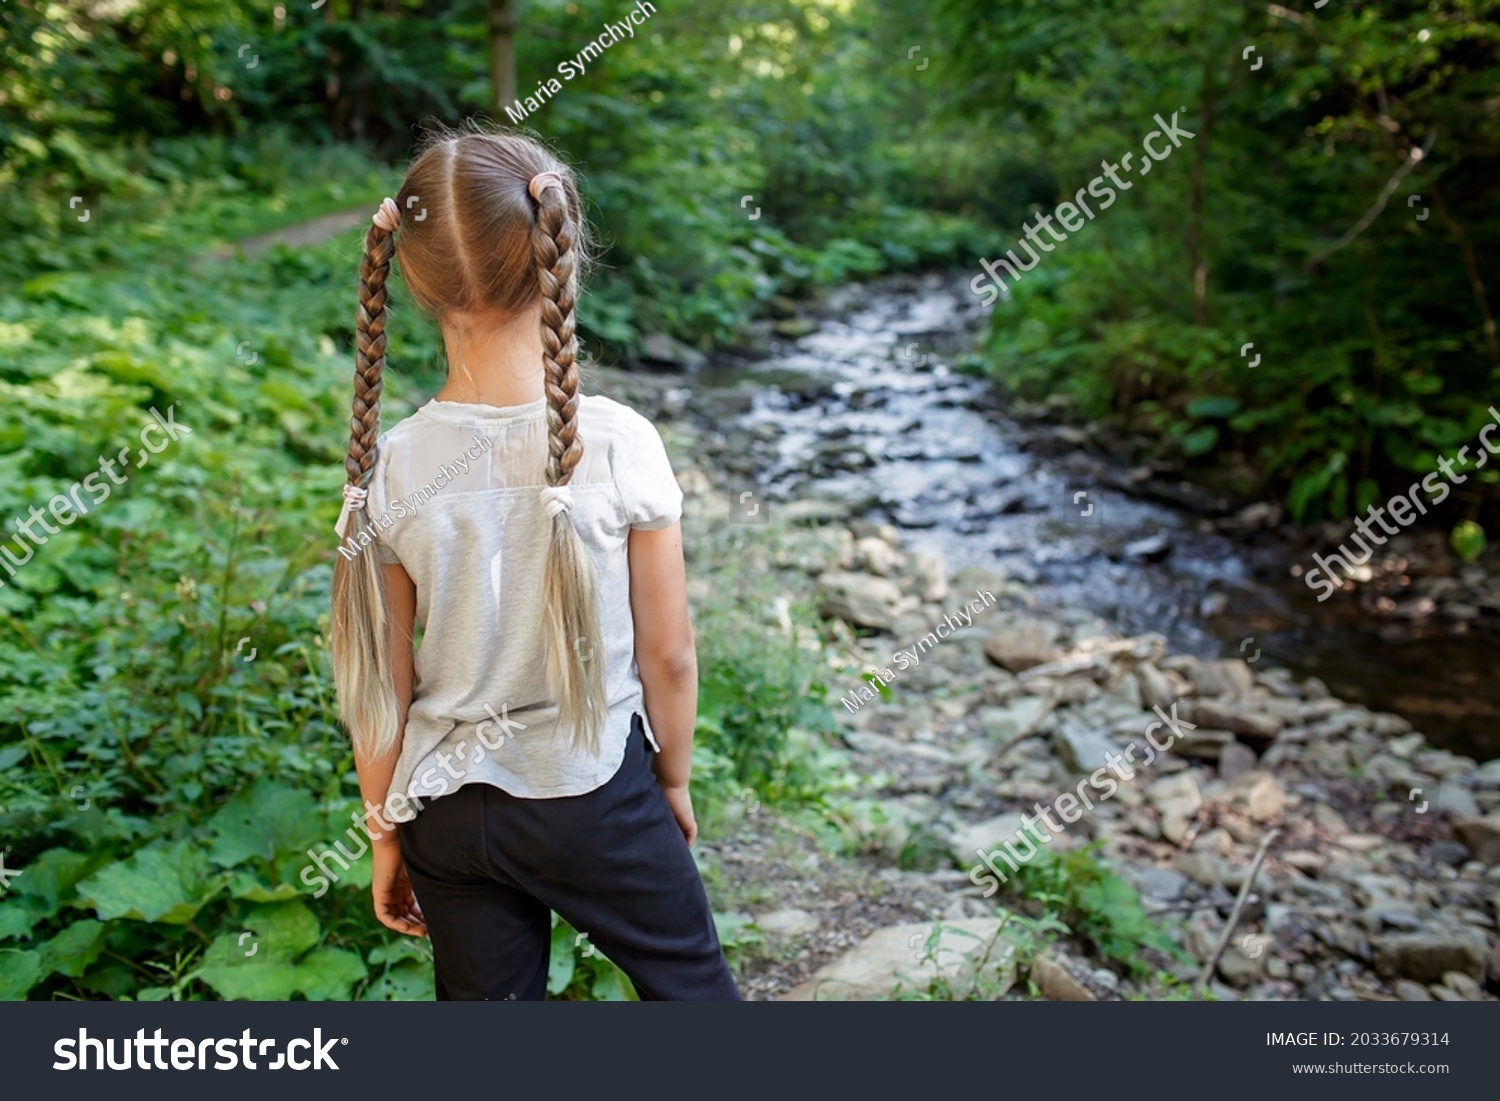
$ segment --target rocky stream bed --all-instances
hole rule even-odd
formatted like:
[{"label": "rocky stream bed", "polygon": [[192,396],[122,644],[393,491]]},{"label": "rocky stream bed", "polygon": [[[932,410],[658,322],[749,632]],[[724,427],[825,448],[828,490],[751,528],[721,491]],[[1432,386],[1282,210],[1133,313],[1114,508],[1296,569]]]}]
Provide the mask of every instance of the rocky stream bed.
[{"label": "rocky stream bed", "polygon": [[[786,364],[843,348],[847,363],[911,334],[952,355],[972,328],[931,283],[937,304],[873,337],[855,320],[784,331],[798,343],[755,381],[607,373],[606,388],[662,422],[685,493],[689,554],[700,526],[741,522],[747,492],[794,522],[794,549],[772,555],[787,596],[814,599],[842,646],[847,679],[833,686],[851,787],[862,798],[856,855],[836,855],[811,832],[763,807],[700,842],[713,890],[746,905],[766,945],[741,974],[749,998],[882,998],[895,991],[1084,1000],[1163,996],[1162,975],[1181,981],[1174,995],[1225,999],[1472,1000],[1500,995],[1500,765],[1488,736],[1429,738],[1404,716],[1346,698],[1264,645],[1229,656],[1206,622],[1243,598],[1274,620],[1280,595],[1254,591],[1252,533],[1277,524],[1268,506],[1231,510],[1195,526],[1151,502],[1150,475],[1120,476],[1082,445],[1050,465],[974,447],[969,417],[998,417],[981,382],[898,363],[863,382],[808,383]],[[1177,960],[1158,952],[1139,970],[1102,958],[1078,935],[1033,952],[1005,917],[1018,903],[1006,890],[985,892],[985,875],[1037,805],[1056,808],[1085,785],[1093,802],[1045,844],[1059,852],[1097,841],[1101,858],[1138,892],[1150,923],[1182,950]],[[1446,601],[1450,640],[1478,628],[1492,655],[1500,583],[1477,569],[1423,579],[1421,621]],[[1118,528],[1063,569],[1048,527],[1084,475]],[[1141,761],[1151,731],[1173,742],[1102,796],[1098,774],[1134,744]],[[1138,545],[1157,532],[1191,552],[1173,576],[1140,569],[1167,551]],[[819,434],[818,393],[835,392],[845,419]],[[939,852],[922,870],[903,869],[902,855],[925,843]],[[1471,680],[1495,665],[1482,648],[1464,659]],[[1205,617],[1201,602],[1212,593],[1228,594]]]}]

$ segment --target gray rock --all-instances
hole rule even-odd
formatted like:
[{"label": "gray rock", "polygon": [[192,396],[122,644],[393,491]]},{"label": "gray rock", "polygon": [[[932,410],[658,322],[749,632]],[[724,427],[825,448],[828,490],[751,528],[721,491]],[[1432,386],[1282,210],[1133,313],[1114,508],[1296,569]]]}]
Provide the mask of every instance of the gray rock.
[{"label": "gray rock", "polygon": [[1171,752],[1177,756],[1199,760],[1217,762],[1224,748],[1236,742],[1235,736],[1228,731],[1205,729],[1189,730],[1171,742]]},{"label": "gray rock", "polygon": [[1169,555],[1172,548],[1172,541],[1169,533],[1163,531],[1125,544],[1121,552],[1124,558],[1142,561],[1160,561]]},{"label": "gray rock", "polygon": [[1412,731],[1412,724],[1402,716],[1390,713],[1378,713],[1373,716],[1373,729],[1375,734],[1382,737],[1393,737],[1407,734]]},{"label": "gray rock", "polygon": [[1161,707],[1165,709],[1178,699],[1179,693],[1175,693],[1165,675],[1151,662],[1141,662],[1132,673],[1139,689],[1142,702],[1145,708]]},{"label": "gray rock", "polygon": [[1423,918],[1414,902],[1386,899],[1366,908],[1360,915],[1361,923],[1372,933],[1379,933],[1382,929],[1387,927],[1399,930],[1414,931],[1421,929],[1424,924]]},{"label": "gray rock", "polygon": [[997,665],[1014,673],[1057,660],[1060,654],[1055,644],[1055,630],[1042,623],[1028,622],[995,628],[986,639],[984,649],[986,656]]},{"label": "gray rock", "polygon": [[766,913],[757,918],[755,924],[765,933],[788,938],[811,933],[820,927],[820,918],[804,910],[789,908]]},{"label": "gray rock", "polygon": [[1459,971],[1447,972],[1443,977],[1442,984],[1456,994],[1460,1000],[1469,1001],[1478,1001],[1484,999],[1479,983],[1470,975]]},{"label": "gray rock", "polygon": [[1451,781],[1445,781],[1439,786],[1434,805],[1437,809],[1449,811],[1458,819],[1478,818],[1481,814],[1481,809],[1474,795],[1470,790]]},{"label": "gray rock", "polygon": [[1037,985],[1043,997],[1051,1001],[1083,1002],[1097,1000],[1094,994],[1075,978],[1062,963],[1044,956],[1037,959],[1030,969],[1030,977]]},{"label": "gray rock", "polygon": [[669,334],[657,332],[646,335],[642,342],[642,359],[649,361],[692,370],[702,366],[706,361],[706,355],[682,343]]},{"label": "gray rock", "polygon": [[1472,817],[1455,822],[1453,826],[1454,838],[1472,852],[1477,859],[1490,866],[1500,864],[1500,813],[1481,817]]},{"label": "gray rock", "polygon": [[1211,889],[1222,884],[1225,868],[1223,859],[1210,853],[1199,851],[1192,851],[1178,855],[1175,861],[1176,868],[1202,887]]},{"label": "gray rock", "polygon": [[1472,854],[1466,846],[1454,841],[1436,841],[1428,846],[1426,852],[1427,858],[1435,864],[1442,864],[1454,867],[1460,867],[1472,858]]},{"label": "gray rock", "polygon": [[[922,992],[939,979],[953,987],[979,983],[990,997],[999,997],[1015,983],[1015,947],[1001,935],[1001,918],[973,918],[943,923],[935,945],[927,946],[934,925],[922,922],[883,928],[779,998],[784,1001],[847,1001],[888,999],[898,986]],[[983,973],[977,972],[983,960]]]},{"label": "gray rock", "polygon": [[1220,778],[1227,781],[1232,781],[1256,769],[1259,762],[1255,752],[1245,745],[1233,741],[1221,747],[1218,758],[1218,767]]},{"label": "gray rock", "polygon": [[1136,872],[1133,878],[1138,891],[1143,896],[1168,903],[1176,902],[1182,899],[1190,884],[1188,877],[1179,872],[1169,868],[1147,868]]},{"label": "gray rock", "polygon": [[917,553],[912,555],[909,568],[921,599],[927,603],[941,602],[949,596],[949,590],[946,569],[940,558],[924,553]]},{"label": "gray rock", "polygon": [[1047,700],[1040,696],[1023,696],[1015,700],[1006,707],[986,708],[981,715],[982,728],[986,737],[1002,743],[1015,737],[1023,730],[1033,728],[1046,708]]},{"label": "gray rock", "polygon": [[1389,754],[1377,753],[1369,758],[1364,765],[1365,776],[1389,789],[1399,792],[1402,798],[1406,798],[1411,789],[1420,788],[1433,789],[1435,785],[1426,779],[1407,762]]},{"label": "gray rock", "polygon": [[1472,929],[1436,929],[1417,932],[1390,934],[1371,938],[1376,972],[1388,980],[1406,978],[1431,984],[1440,982],[1448,971],[1458,971],[1477,977],[1482,971],[1487,946],[1484,937]]},{"label": "gray rock", "polygon": [[1284,726],[1284,721],[1275,716],[1256,711],[1247,706],[1234,704],[1223,700],[1199,698],[1189,701],[1188,714],[1189,721],[1199,726],[1227,730],[1251,740],[1269,743]]},{"label": "gray rock", "polygon": [[1286,797],[1276,777],[1267,771],[1255,770],[1241,775],[1227,785],[1219,799],[1229,807],[1257,822],[1267,822],[1279,817],[1284,810]]},{"label": "gray rock", "polygon": [[1257,980],[1263,971],[1265,960],[1270,951],[1271,943],[1270,937],[1264,934],[1244,934],[1226,947],[1220,958],[1217,969],[1221,977],[1233,986],[1243,988]]},{"label": "gray rock", "polygon": [[1157,809],[1161,818],[1162,835],[1173,844],[1181,843],[1204,800],[1191,773],[1185,772],[1156,780],[1147,791],[1147,798]]},{"label": "gray rock", "polygon": [[854,547],[855,567],[870,574],[882,577],[889,576],[898,570],[902,564],[902,554],[884,540],[876,537],[868,537],[856,540]]},{"label": "gray rock", "polygon": [[1106,767],[1108,754],[1119,756],[1120,747],[1108,737],[1094,729],[1079,726],[1067,720],[1062,720],[1053,734],[1053,745],[1064,764],[1075,774],[1089,775],[1098,769]]},{"label": "gray rock", "polygon": [[1386,751],[1403,759],[1407,759],[1424,747],[1425,743],[1425,738],[1419,731],[1390,739],[1385,746]]},{"label": "gray rock", "polygon": [[1254,686],[1254,673],[1250,666],[1240,658],[1205,662],[1187,671],[1199,697],[1217,697],[1221,696],[1238,699],[1248,694]]},{"label": "gray rock", "polygon": [[820,614],[872,629],[883,630],[892,627],[902,594],[898,586],[889,580],[864,574],[835,572],[823,574],[816,580]]},{"label": "gray rock", "polygon": [[1430,1002],[1434,1000],[1431,994],[1425,985],[1408,979],[1399,979],[1395,984],[1395,992],[1402,1001],[1421,1002]]},{"label": "gray rock", "polygon": [[[1060,848],[1070,847],[1065,833],[1050,830],[1033,814],[1005,813],[980,822],[962,827],[949,838],[948,847],[957,862],[965,868],[981,864],[980,853],[989,854],[1007,843],[1012,845],[1018,858],[1027,856],[1028,846],[1021,835],[1026,828],[1023,824],[1023,818],[1029,819],[1031,832],[1054,840],[1041,842],[1049,845],[1056,841]],[[1011,871],[1009,859],[994,855],[993,860],[1003,873]],[[1034,836],[1031,844],[1037,843]],[[1058,821],[1054,813],[1053,820]]]}]

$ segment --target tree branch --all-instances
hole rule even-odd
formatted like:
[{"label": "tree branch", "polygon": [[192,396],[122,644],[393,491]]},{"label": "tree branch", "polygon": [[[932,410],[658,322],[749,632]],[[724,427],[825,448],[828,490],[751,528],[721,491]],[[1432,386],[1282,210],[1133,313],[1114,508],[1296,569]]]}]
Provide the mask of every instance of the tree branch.
[{"label": "tree branch", "polygon": [[1200,995],[1213,974],[1217,964],[1237,924],[1253,883],[1271,843],[1280,833],[1280,829],[1271,829],[1262,840],[1216,946],[1206,962],[1196,981],[1196,991]]},{"label": "tree branch", "polygon": [[1412,146],[1408,149],[1406,157],[1393,175],[1387,182],[1374,204],[1345,234],[1332,244],[1310,257],[1302,266],[1301,273],[1305,276],[1335,252],[1347,246],[1369,227],[1384,209],[1389,199],[1407,175],[1429,152],[1436,138],[1436,130],[1428,134],[1421,147]]}]

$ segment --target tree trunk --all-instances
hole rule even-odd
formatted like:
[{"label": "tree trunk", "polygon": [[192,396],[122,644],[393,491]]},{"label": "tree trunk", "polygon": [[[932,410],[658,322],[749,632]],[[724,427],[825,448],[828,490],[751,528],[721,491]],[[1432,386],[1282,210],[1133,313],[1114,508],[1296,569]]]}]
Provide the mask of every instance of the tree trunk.
[{"label": "tree trunk", "polygon": [[1205,59],[1200,98],[1201,117],[1198,136],[1194,145],[1194,156],[1190,181],[1189,216],[1187,235],[1194,323],[1198,327],[1205,327],[1209,321],[1208,298],[1208,263],[1204,238],[1205,171],[1208,145],[1214,121],[1216,105],[1212,67]]},{"label": "tree trunk", "polygon": [[488,27],[490,39],[490,70],[492,86],[491,115],[498,119],[507,105],[511,105],[517,100],[517,89],[514,42],[519,23],[520,10],[523,0],[488,0]]}]

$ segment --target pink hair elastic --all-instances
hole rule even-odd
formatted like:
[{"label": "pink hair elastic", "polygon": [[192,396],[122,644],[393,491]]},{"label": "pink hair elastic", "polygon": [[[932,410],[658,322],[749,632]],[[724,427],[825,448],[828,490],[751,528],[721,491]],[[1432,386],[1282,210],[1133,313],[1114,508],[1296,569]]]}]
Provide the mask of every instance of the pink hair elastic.
[{"label": "pink hair elastic", "polygon": [[401,219],[401,210],[391,197],[385,197],[376,212],[372,217],[372,222],[378,227],[392,233],[397,230]]},{"label": "pink hair elastic", "polygon": [[542,192],[548,187],[553,186],[564,187],[563,177],[558,173],[550,171],[545,171],[534,176],[529,183],[529,192],[534,200],[540,201]]}]

